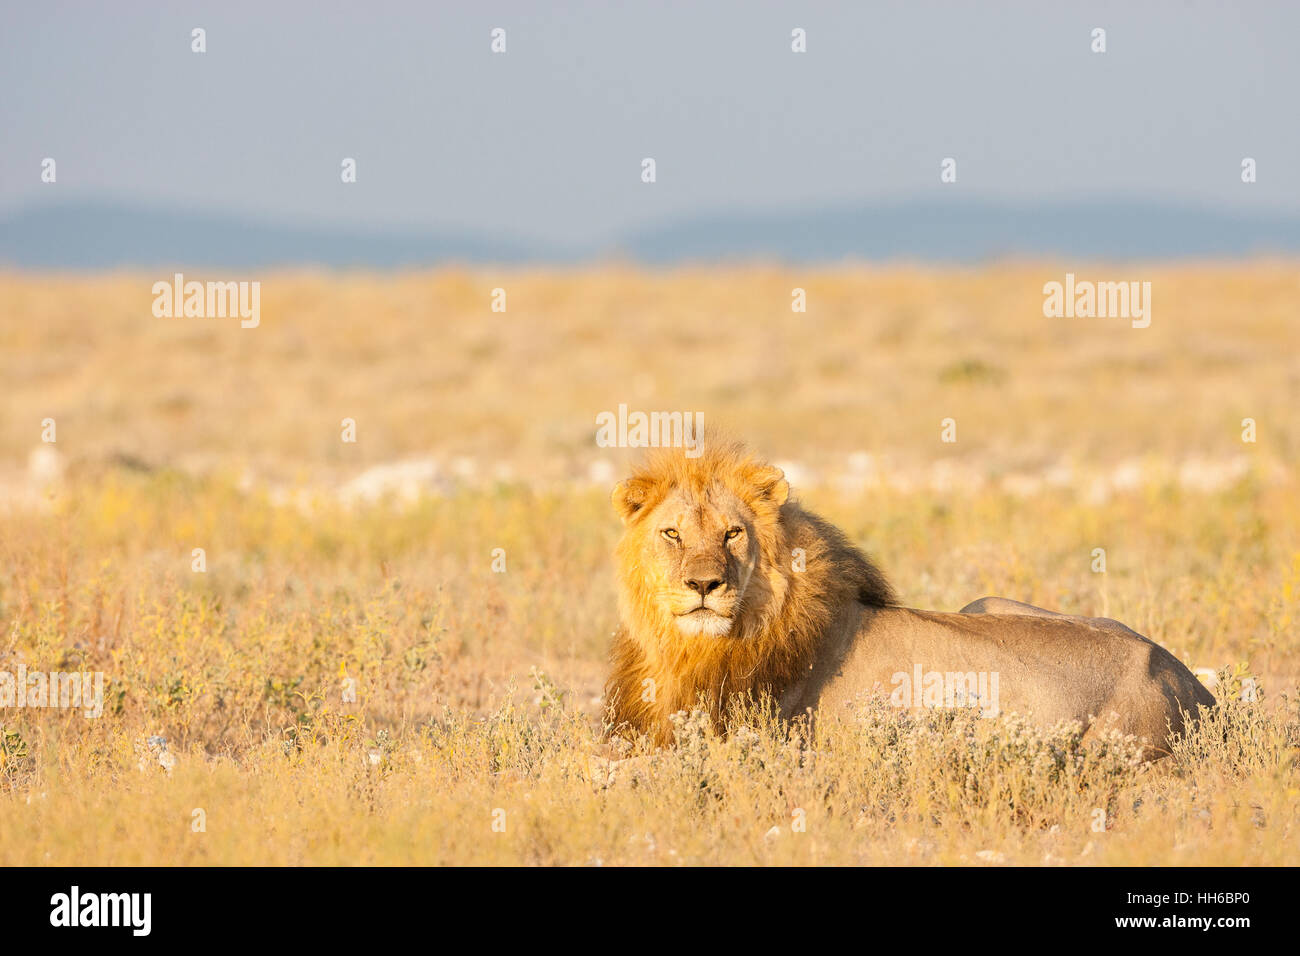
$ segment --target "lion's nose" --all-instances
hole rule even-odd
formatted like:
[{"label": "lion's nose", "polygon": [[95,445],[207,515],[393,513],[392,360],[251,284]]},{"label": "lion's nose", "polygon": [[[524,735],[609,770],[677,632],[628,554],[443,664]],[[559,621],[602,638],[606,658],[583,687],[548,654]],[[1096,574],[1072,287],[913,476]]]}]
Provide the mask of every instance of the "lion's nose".
[{"label": "lion's nose", "polygon": [[721,578],[699,576],[699,577],[688,579],[684,582],[687,587],[703,596],[707,595],[718,588],[722,586],[723,582]]}]

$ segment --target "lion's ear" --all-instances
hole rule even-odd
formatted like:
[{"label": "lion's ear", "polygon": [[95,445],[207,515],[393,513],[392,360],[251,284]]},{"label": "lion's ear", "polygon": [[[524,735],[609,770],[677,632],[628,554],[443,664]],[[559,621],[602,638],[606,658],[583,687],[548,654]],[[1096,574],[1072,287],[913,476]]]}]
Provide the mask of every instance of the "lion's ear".
[{"label": "lion's ear", "polygon": [[629,524],[648,502],[654,483],[644,478],[630,478],[618,483],[612,492],[611,501],[625,524]]},{"label": "lion's ear", "polygon": [[783,472],[780,468],[773,466],[765,466],[757,471],[753,477],[753,483],[759,495],[769,500],[778,507],[784,504],[788,499],[790,489]]}]

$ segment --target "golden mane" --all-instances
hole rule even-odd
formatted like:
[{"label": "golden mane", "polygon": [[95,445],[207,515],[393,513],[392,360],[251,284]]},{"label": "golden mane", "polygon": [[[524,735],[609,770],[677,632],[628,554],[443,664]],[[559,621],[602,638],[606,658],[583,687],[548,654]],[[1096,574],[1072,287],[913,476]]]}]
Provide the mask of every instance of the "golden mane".
[{"label": "golden mane", "polygon": [[[896,604],[893,592],[880,571],[841,532],[788,497],[789,490],[780,469],[767,465],[739,442],[708,439],[690,457],[680,448],[653,451],[613,495],[627,526],[616,553],[621,622],[612,653],[612,673],[605,691],[614,729],[642,732],[660,745],[672,743],[671,714],[702,704],[717,722],[728,700],[736,695],[780,697],[783,691],[806,673],[837,611],[852,601],[879,607]],[[640,519],[675,488],[702,499],[704,490],[717,484],[728,489],[753,510],[760,557],[750,585],[763,600],[743,602],[732,632],[718,639],[683,635],[658,604],[645,572],[654,530]]]}]

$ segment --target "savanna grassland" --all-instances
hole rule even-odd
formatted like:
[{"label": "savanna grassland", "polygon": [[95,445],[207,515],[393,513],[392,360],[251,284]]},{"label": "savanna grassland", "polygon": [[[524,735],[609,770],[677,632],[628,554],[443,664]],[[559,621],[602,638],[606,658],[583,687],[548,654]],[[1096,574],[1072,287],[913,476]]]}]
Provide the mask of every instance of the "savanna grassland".
[{"label": "savanna grassland", "polygon": [[[1044,319],[1042,287],[1067,267],[1010,263],[965,271],[902,268],[630,270],[335,275],[296,273],[262,276],[261,325],[242,330],[237,319],[155,319],[150,310],[153,275],[0,276],[0,669],[103,672],[104,715],[54,708],[0,707],[0,865],[49,864],[1281,864],[1300,862],[1300,480],[1300,366],[1296,351],[1300,272],[1293,263],[1070,268],[1084,277],[1151,280],[1152,326],[1134,330],[1125,319]],[[650,755],[603,741],[599,695],[616,611],[610,554],[620,529],[607,495],[633,452],[595,446],[595,416],[618,408],[702,411],[784,465],[798,495],[872,553],[908,604],[951,611],[986,593],[1126,621],[1196,668],[1219,671],[1220,711],[1155,767],[1138,766],[1124,740],[1084,746],[1068,727],[1049,733],[946,711],[923,721],[871,710],[856,725],[819,726],[812,740],[740,713],[724,738],[684,715],[675,751]],[[792,288],[807,290],[807,313],[790,311]],[[506,312],[490,311],[495,288],[507,292]],[[957,441],[941,442],[942,420],[953,419]],[[355,421],[356,442],[341,440],[343,419]]]}]

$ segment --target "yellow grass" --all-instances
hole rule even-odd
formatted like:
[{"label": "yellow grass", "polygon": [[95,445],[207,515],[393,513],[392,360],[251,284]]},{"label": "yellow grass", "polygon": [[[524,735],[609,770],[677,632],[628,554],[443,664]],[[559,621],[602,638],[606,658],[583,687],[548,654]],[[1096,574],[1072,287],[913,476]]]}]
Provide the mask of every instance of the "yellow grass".
[{"label": "yellow grass", "polygon": [[[153,319],[149,276],[0,278],[0,669],[103,671],[106,712],[96,720],[62,709],[0,708],[0,864],[715,863],[1296,864],[1298,833],[1300,490],[1292,470],[1300,438],[1293,318],[1300,282],[1293,264],[1247,266],[1071,268],[1082,276],[1152,280],[1153,326],[1137,331],[1121,320],[1044,319],[1041,286],[1067,268],[1016,264],[970,272],[760,269],[653,274],[613,268],[578,273],[263,277],[261,327],[220,319]],[[629,452],[595,447],[595,415],[618,406],[703,411],[788,465],[801,497],[873,553],[909,604],[950,610],[986,593],[1125,620],[1194,666],[1224,670],[1222,714],[1154,770],[1131,766],[1123,742],[1084,751],[1067,728],[1050,735],[946,712],[920,723],[879,711],[806,740],[744,714],[725,740],[684,718],[679,748],[661,756],[612,751],[598,738],[603,659],[617,617],[608,557],[619,529],[606,495]],[[430,462],[433,476],[372,503],[349,492],[366,469],[406,459]],[[46,417],[56,419],[58,441],[28,462]],[[788,311],[794,286],[808,289],[809,313]],[[1240,701],[1243,676],[1256,678],[1264,700]],[[489,312],[492,288],[508,289],[508,312]],[[940,442],[940,420],[956,419],[958,442]],[[358,442],[340,441],[341,419],[356,419]],[[1244,417],[1256,419],[1259,441],[1241,442]],[[193,548],[205,549],[206,572],[191,571]],[[1106,573],[1093,572],[1093,549],[1106,549]]]}]

